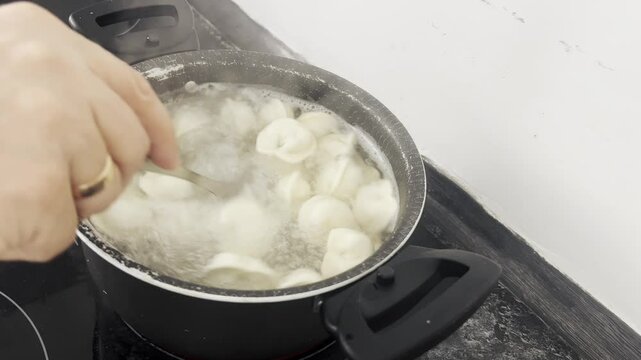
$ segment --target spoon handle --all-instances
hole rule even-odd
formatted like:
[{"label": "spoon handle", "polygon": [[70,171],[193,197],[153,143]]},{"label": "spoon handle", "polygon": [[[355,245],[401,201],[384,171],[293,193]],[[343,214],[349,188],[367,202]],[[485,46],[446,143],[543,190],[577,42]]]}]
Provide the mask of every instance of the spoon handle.
[{"label": "spoon handle", "polygon": [[164,169],[157,166],[149,160],[143,165],[143,170],[179,178],[190,182],[217,196],[227,195],[231,191],[230,187],[226,185],[214,180],[196,173],[181,166],[171,170]]}]

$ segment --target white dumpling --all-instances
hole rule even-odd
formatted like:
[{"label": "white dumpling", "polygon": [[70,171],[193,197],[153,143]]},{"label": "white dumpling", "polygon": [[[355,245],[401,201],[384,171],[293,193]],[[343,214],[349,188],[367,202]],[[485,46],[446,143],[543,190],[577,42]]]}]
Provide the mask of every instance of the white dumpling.
[{"label": "white dumpling", "polygon": [[318,175],[315,182],[315,191],[320,194],[325,194],[334,196],[344,200],[349,200],[354,196],[359,187],[364,181],[364,167],[351,157],[342,157],[332,161],[321,165]]},{"label": "white dumpling", "polygon": [[272,98],[263,104],[259,109],[258,114],[258,118],[260,122],[263,126],[268,124],[275,120],[283,118],[293,118],[293,112],[290,107],[286,106],[280,99]]},{"label": "white dumpling", "polygon": [[100,229],[114,236],[140,231],[149,227],[153,220],[153,213],[148,203],[146,200],[123,194],[105,210],[100,213],[91,216],[90,221]]},{"label": "white dumpling", "polygon": [[325,245],[327,235],[332,229],[341,227],[346,228],[357,228],[357,224],[351,209],[346,203],[331,196],[323,195],[317,195],[304,202],[300,209],[297,220],[299,228],[304,235],[306,240],[314,245],[321,246]]},{"label": "white dumpling", "polygon": [[346,132],[348,133],[332,134],[326,135],[318,140],[318,146],[317,155],[324,158],[320,160],[331,160],[341,156],[347,156],[353,154],[357,144],[356,137],[353,132]]},{"label": "white dumpling", "polygon": [[273,289],[276,285],[277,273],[261,260],[251,257],[243,255],[231,253],[219,253],[212,258],[205,267],[206,274],[204,280],[208,285],[228,289],[251,290],[260,290]]},{"label": "white dumpling", "polygon": [[381,180],[375,181],[360,188],[357,193],[353,205],[354,214],[359,225],[366,231],[372,233],[378,233],[387,229],[392,226],[398,212],[398,202],[395,196],[393,187],[391,182],[385,178]]},{"label": "white dumpling", "polygon": [[325,278],[333,276],[348,270],[362,262],[374,252],[373,244],[369,237],[360,231],[344,228],[332,229],[328,236],[327,245],[327,251],[323,259],[321,266],[321,273]]},{"label": "white dumpling", "polygon": [[305,178],[301,171],[295,171],[280,179],[279,180],[276,186],[277,194],[289,204],[298,204],[308,199],[311,195],[311,186]]},{"label": "white dumpling", "polygon": [[211,123],[211,116],[202,106],[194,106],[186,105],[177,108],[172,111],[172,116],[175,134],[179,137],[193,130],[202,128]]},{"label": "white dumpling", "polygon": [[256,116],[251,106],[247,102],[234,100],[229,98],[225,100],[220,112],[220,118],[234,130],[238,136],[244,137],[256,130],[257,123],[256,122]]},{"label": "white dumpling", "polygon": [[271,213],[258,202],[254,199],[245,195],[241,195],[228,201],[222,207],[217,215],[217,219],[210,226],[212,230],[219,242],[219,246],[222,251],[231,252],[259,258],[265,255],[271,248],[275,237],[279,229],[280,224],[276,215]]},{"label": "white dumpling", "polygon": [[149,172],[145,172],[138,180],[138,185],[143,192],[150,198],[156,200],[182,200],[193,196],[197,190],[195,185],[185,180],[176,177]]},{"label": "white dumpling", "polygon": [[318,272],[311,269],[304,268],[300,268],[293,271],[288,274],[281,279],[278,284],[278,288],[280,289],[293,287],[306,285],[320,281],[322,278]]},{"label": "white dumpling", "polygon": [[298,121],[305,127],[309,130],[317,137],[321,137],[337,130],[338,126],[338,122],[335,117],[329,114],[322,112],[308,112],[302,114],[298,117]]},{"label": "white dumpling", "polygon": [[262,154],[268,155],[272,155],[288,163],[300,163],[315,152],[317,144],[313,134],[302,126],[295,120],[288,118],[281,118],[273,121],[262,130],[258,135],[256,141],[256,151]]},{"label": "white dumpling", "polygon": [[302,170],[300,163],[291,163],[283,161],[275,156],[260,154],[255,154],[254,159],[254,169],[256,170],[260,168],[266,174],[270,174],[275,177],[277,177],[297,171]]}]

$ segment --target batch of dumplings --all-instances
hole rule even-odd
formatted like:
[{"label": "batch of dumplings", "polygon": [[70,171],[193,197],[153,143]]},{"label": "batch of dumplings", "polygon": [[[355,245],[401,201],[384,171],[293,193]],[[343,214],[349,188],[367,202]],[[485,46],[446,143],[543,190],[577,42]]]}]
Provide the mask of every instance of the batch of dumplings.
[{"label": "batch of dumplings", "polygon": [[196,84],[189,81],[182,90],[165,95],[163,99],[172,116],[185,167],[216,180],[235,185],[238,189],[233,195],[214,197],[190,183],[173,177],[149,172],[139,172],[118,200],[107,210],[89,219],[109,243],[130,258],[160,273],[198,284],[228,289],[261,290],[293,287],[313,283],[346,271],[362,262],[376,250],[394,228],[399,208],[396,184],[387,161],[361,133],[325,108],[263,88],[218,83]]}]

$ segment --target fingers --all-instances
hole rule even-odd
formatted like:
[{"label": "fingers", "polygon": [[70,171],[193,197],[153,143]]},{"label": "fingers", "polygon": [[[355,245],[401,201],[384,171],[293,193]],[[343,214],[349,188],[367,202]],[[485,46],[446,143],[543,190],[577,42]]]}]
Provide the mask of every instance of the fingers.
[{"label": "fingers", "polygon": [[[84,185],[95,183],[103,175],[108,164],[109,154],[104,140],[96,124],[91,121],[84,121],[79,127],[76,138],[67,144],[67,150],[70,155],[70,172],[71,188],[75,190]],[[78,216],[83,218],[106,209],[117,197],[123,189],[123,182],[122,175],[118,166],[111,166],[108,180],[104,182],[104,187],[94,194],[87,197],[76,197],[75,203]]]},{"label": "fingers", "polygon": [[108,152],[121,172],[123,186],[127,184],[133,176],[142,166],[150,149],[150,139],[135,113],[114,91],[96,79],[96,85],[91,94],[91,103],[94,120],[101,134]]},{"label": "fingers", "polygon": [[128,104],[138,117],[150,140],[151,144],[149,156],[158,165],[165,168],[173,168],[180,163],[179,152],[171,120],[167,111],[149,84],[143,76],[124,63],[93,43],[89,43],[84,46],[89,65],[93,73],[105,82],[122,100]]}]

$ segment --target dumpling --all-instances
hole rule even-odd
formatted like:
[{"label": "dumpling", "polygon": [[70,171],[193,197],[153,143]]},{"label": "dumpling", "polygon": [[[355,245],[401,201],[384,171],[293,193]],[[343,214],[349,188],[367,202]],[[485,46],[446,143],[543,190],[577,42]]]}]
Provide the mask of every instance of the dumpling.
[{"label": "dumpling", "polygon": [[115,237],[123,235],[127,236],[128,233],[140,231],[149,227],[153,220],[153,213],[147,201],[139,198],[124,194],[102,212],[91,216],[90,221],[100,229]]},{"label": "dumpling", "polygon": [[303,268],[294,270],[285,276],[279,281],[278,288],[282,289],[287,288],[305,285],[317,282],[323,279],[318,272],[311,269]]},{"label": "dumpling", "polygon": [[353,155],[357,143],[356,136],[350,132],[348,133],[334,133],[323,136],[318,141],[318,147],[315,156],[316,163],[322,164],[340,157]]},{"label": "dumpling", "polygon": [[138,185],[143,192],[150,198],[156,200],[168,200],[172,201],[185,199],[194,195],[197,191],[195,185],[185,180],[176,177],[149,172],[145,172],[138,180]]},{"label": "dumpling", "polygon": [[300,209],[297,220],[299,229],[305,236],[306,241],[318,246],[322,246],[326,244],[327,235],[332,229],[341,227],[346,228],[357,228],[357,224],[351,209],[346,203],[331,196],[323,195],[317,195],[304,202]]},{"label": "dumpling", "polygon": [[261,260],[252,257],[226,252],[215,255],[204,268],[206,272],[204,282],[211,286],[228,289],[251,290],[260,290],[273,289],[276,285],[277,273]]},{"label": "dumpling", "polygon": [[220,114],[221,121],[223,121],[230,126],[230,128],[234,130],[237,135],[244,137],[256,130],[257,123],[256,122],[256,116],[251,106],[247,102],[234,100],[227,98],[225,101],[221,109]]},{"label": "dumpling", "polygon": [[211,123],[211,116],[202,106],[194,106],[187,105],[176,108],[172,112],[172,116],[175,135],[179,137],[189,132],[189,131],[201,128]]},{"label": "dumpling", "polygon": [[256,151],[261,154],[272,155],[288,163],[300,163],[315,152],[317,144],[313,134],[302,126],[295,120],[288,118],[283,118],[275,120],[265,127],[258,135],[256,141]]},{"label": "dumpling", "polygon": [[363,182],[365,178],[364,169],[360,164],[351,157],[342,157],[327,163],[321,166],[315,182],[315,191],[320,194],[324,194],[331,195],[344,200],[349,200],[354,196],[359,187]]},{"label": "dumpling", "polygon": [[293,118],[293,112],[290,107],[286,106],[280,99],[272,98],[263,104],[260,108],[258,112],[258,118],[260,122],[263,126],[268,124],[275,120],[283,118]]},{"label": "dumpling", "polygon": [[322,112],[308,112],[300,115],[297,120],[306,128],[312,132],[317,138],[321,137],[337,130],[338,126],[338,123],[335,117],[329,114]]},{"label": "dumpling", "polygon": [[353,209],[355,217],[360,226],[366,231],[372,233],[378,233],[387,229],[391,226],[397,215],[399,205],[394,193],[392,184],[388,179],[383,179],[368,184],[359,189],[353,203]]},{"label": "dumpling", "polygon": [[280,225],[277,215],[271,213],[254,199],[248,196],[242,195],[230,200],[221,207],[216,220],[209,225],[219,242],[219,246],[222,251],[235,253],[259,258],[263,256],[271,249],[274,239],[279,229]]},{"label": "dumpling", "polygon": [[371,255],[374,251],[373,245],[369,237],[363,233],[352,229],[342,228],[338,228],[332,230],[329,234],[327,242],[327,251],[323,259],[321,266],[321,275],[326,278],[333,276],[352,268],[362,262]]},{"label": "dumpling", "polygon": [[280,179],[277,184],[276,187],[277,194],[289,204],[298,204],[304,201],[311,196],[311,187],[304,177],[301,171],[295,171]]}]

